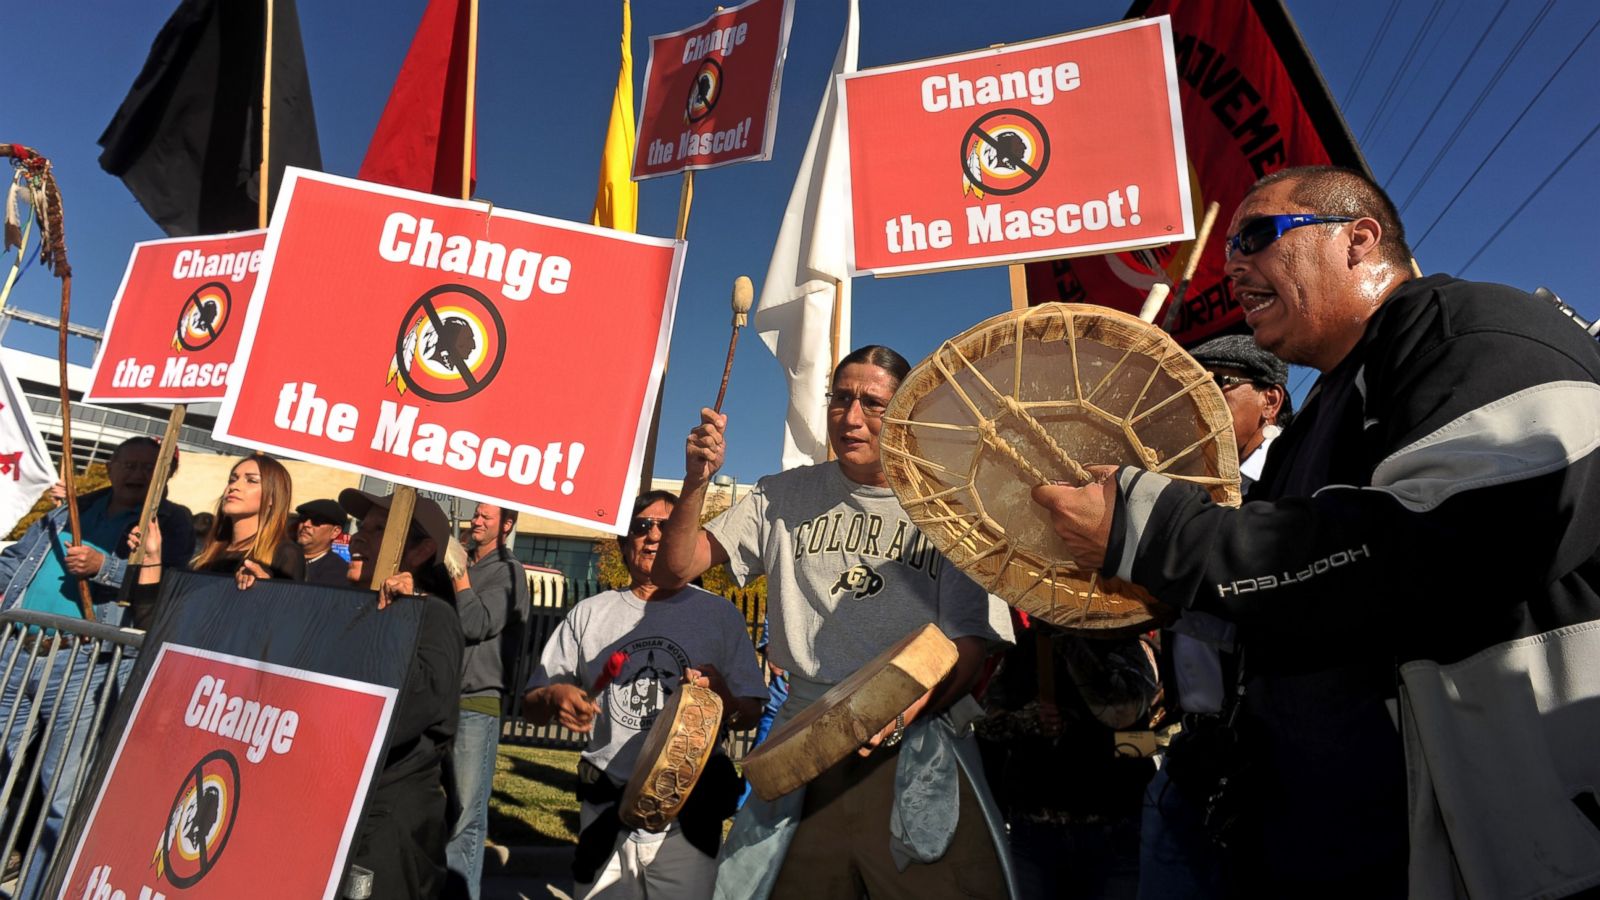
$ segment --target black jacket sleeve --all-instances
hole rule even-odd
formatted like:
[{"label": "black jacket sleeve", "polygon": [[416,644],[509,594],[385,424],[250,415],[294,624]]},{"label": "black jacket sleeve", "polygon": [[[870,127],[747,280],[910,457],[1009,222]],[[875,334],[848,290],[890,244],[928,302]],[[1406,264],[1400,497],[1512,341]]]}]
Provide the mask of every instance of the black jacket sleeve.
[{"label": "black jacket sleeve", "polygon": [[[1547,586],[1596,559],[1600,530],[1600,470],[1594,450],[1600,443],[1600,356],[1577,328],[1543,334],[1498,315],[1483,321],[1451,322],[1452,308],[1433,298],[1387,317],[1357,378],[1365,384],[1362,444],[1368,457],[1365,483],[1327,485],[1309,496],[1289,496],[1232,509],[1215,506],[1200,489],[1138,469],[1118,472],[1119,497],[1105,571],[1137,582],[1168,603],[1211,611],[1245,624],[1287,630],[1330,625],[1353,635],[1375,621],[1398,620],[1418,628],[1468,612],[1504,619],[1507,608],[1548,594]],[[1544,312],[1529,304],[1522,313]]]}]

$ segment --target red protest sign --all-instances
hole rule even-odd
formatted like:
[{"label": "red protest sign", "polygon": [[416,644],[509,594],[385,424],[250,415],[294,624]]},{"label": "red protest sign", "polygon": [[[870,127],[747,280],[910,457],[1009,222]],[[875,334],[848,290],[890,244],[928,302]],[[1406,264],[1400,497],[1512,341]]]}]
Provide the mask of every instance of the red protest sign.
[{"label": "red protest sign", "polygon": [[1090,253],[1167,243],[1192,237],[1193,225],[1169,22],[1159,17],[988,50],[839,75],[840,103],[848,140],[853,232],[852,274],[900,274]]},{"label": "red protest sign", "polygon": [[110,312],[106,335],[96,359],[86,400],[99,403],[185,403],[222,400],[229,366],[236,356],[242,324],[260,267],[267,231],[258,230],[224,235],[165,239],[136,243]]},{"label": "red protest sign", "polygon": [[174,644],[164,644],[145,682],[73,853],[61,896],[75,897],[156,896],[181,893],[184,897],[336,897],[346,858],[395,703],[394,689]]},{"label": "red protest sign", "polygon": [[244,325],[242,351],[214,432],[220,439],[580,523],[620,530],[637,488],[646,433],[667,349],[684,245],[291,168],[274,214],[256,303]]},{"label": "red protest sign", "polygon": [[637,180],[742,161],[770,159],[776,128],[781,71],[791,26],[792,9],[787,0],[749,0],[678,32],[651,37],[632,177]]}]

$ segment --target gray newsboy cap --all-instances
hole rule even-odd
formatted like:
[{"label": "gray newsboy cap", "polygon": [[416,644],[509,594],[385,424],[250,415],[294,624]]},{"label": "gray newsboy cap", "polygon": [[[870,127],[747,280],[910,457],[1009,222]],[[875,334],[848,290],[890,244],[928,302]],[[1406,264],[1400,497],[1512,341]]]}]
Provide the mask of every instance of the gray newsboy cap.
[{"label": "gray newsboy cap", "polygon": [[1191,349],[1190,354],[1204,367],[1224,367],[1238,369],[1256,382],[1287,387],[1288,375],[1288,365],[1270,352],[1259,347],[1252,336],[1236,334],[1213,338]]}]

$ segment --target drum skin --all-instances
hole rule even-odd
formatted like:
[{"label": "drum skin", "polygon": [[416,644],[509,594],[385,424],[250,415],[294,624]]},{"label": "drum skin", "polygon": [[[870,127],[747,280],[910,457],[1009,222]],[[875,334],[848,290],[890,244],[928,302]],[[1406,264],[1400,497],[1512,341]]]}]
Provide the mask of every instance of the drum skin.
[{"label": "drum skin", "polygon": [[954,668],[958,656],[955,644],[931,623],[908,635],[824,693],[822,697],[769,735],[768,739],[745,758],[742,771],[761,798],[772,801],[801,787],[856,751],[938,683]]},{"label": "drum skin", "polygon": [[723,703],[716,693],[708,688],[681,682],[678,689],[658,714],[646,738],[618,809],[620,819],[628,826],[654,832],[664,831],[678,815],[702,773],[716,745],[723,713]]},{"label": "drum skin", "polygon": [[1136,466],[1203,486],[1217,504],[1239,505],[1238,462],[1229,407],[1210,374],[1158,327],[1106,307],[1053,303],[1013,311],[988,319],[947,342],[907,374],[884,416],[879,446],[887,479],[910,518],[950,561],[987,589],[1027,614],[1076,632],[1106,635],[1146,630],[1168,613],[1141,587],[1080,568],[1051,526],[1047,511],[1031,500],[1031,488],[1043,482],[1085,484],[1090,465]]}]

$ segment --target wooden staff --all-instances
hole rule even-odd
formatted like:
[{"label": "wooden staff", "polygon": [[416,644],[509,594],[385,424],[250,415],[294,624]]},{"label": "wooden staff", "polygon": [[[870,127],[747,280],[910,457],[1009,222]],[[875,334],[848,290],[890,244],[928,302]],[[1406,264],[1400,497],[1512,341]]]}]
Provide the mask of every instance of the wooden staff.
[{"label": "wooden staff", "polygon": [[[640,492],[649,491],[653,485],[653,468],[657,450],[657,441],[665,388],[665,380],[670,358],[670,351],[663,361],[661,378],[647,433],[644,453],[640,473]],[[694,170],[685,170],[683,175],[675,234],[676,241],[685,240],[694,194]]]},{"label": "wooden staff", "polygon": [[[417,502],[416,488],[406,485],[396,485],[393,490],[383,538],[370,578],[370,589],[378,590],[387,578],[398,571]],[[472,189],[472,167],[474,143],[476,63],[478,27],[478,0],[470,0],[464,112],[464,132],[460,190],[462,200],[470,200]]]},{"label": "wooden staff", "polygon": [[[81,544],[81,524],[78,510],[71,433],[71,398],[68,380],[67,344],[72,273],[67,257],[64,233],[64,211],[59,189],[49,161],[30,148],[17,144],[0,144],[0,155],[12,159],[14,166],[23,169],[30,180],[36,219],[40,228],[40,259],[62,282],[58,339],[58,374],[62,429],[62,480],[65,486],[69,523],[68,546]],[[80,578],[78,582],[80,606],[85,620],[94,621],[93,603],[88,583]]]},{"label": "wooden staff", "polygon": [[748,276],[741,275],[737,277],[734,283],[731,300],[733,314],[731,335],[721,384],[713,410],[719,413],[724,400],[730,377],[740,328],[747,324],[747,314],[753,302],[753,284]]},{"label": "wooden staff", "polygon": [[[1189,253],[1182,271],[1182,275],[1162,323],[1163,330],[1168,333],[1172,333],[1178,323],[1178,311],[1185,298],[1203,251],[1220,210],[1220,203],[1212,202],[1207,207],[1195,239],[1191,244]],[[1154,321],[1153,318],[1145,321]]]}]

